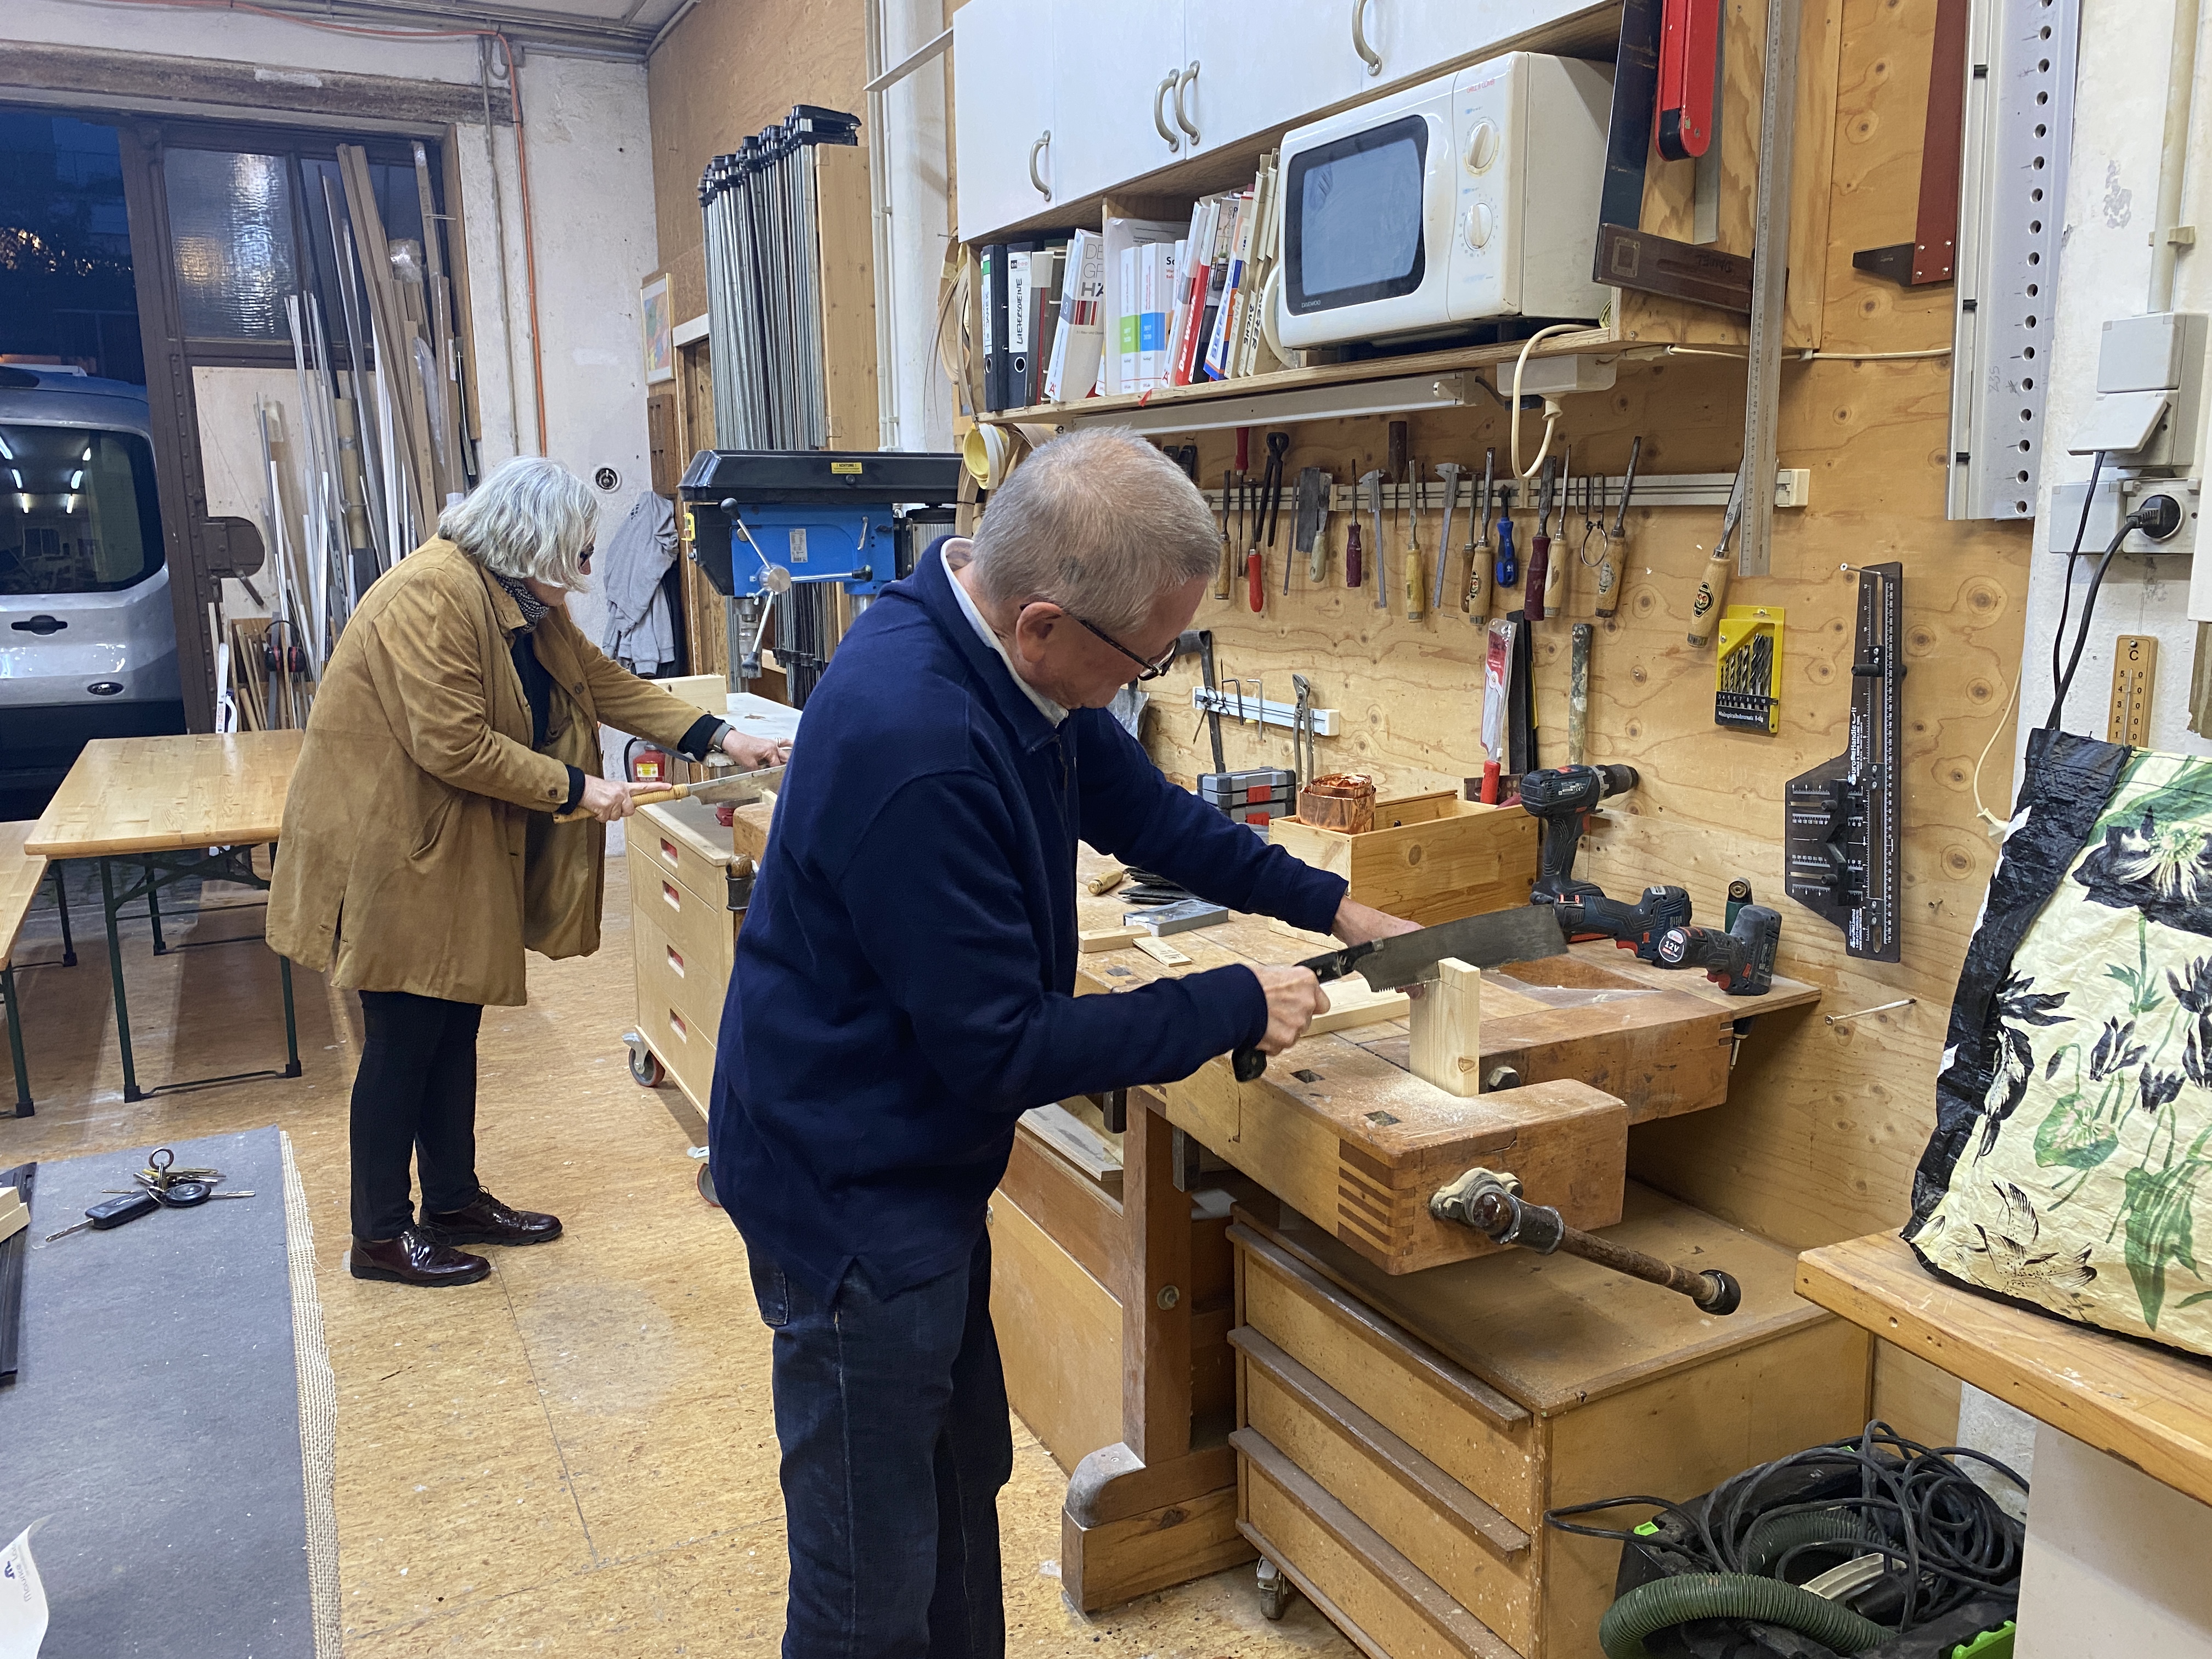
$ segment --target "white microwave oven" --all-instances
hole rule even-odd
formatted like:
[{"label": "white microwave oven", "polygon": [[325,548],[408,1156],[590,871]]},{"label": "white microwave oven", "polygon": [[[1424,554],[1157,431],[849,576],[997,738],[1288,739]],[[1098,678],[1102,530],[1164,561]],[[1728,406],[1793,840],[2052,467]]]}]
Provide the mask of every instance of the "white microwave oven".
[{"label": "white microwave oven", "polygon": [[1608,293],[1591,279],[1613,71],[1609,64],[1516,52],[1329,117],[1286,134],[1281,153],[1283,262],[1273,320],[1283,346],[1298,348],[1451,330],[1492,319],[1596,319]]}]

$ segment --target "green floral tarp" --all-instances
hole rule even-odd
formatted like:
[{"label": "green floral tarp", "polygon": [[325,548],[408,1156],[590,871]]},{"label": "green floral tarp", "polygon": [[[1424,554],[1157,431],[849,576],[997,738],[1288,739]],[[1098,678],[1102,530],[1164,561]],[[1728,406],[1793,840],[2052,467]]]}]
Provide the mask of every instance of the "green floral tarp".
[{"label": "green floral tarp", "polygon": [[2019,805],[1962,977],[1938,1089],[1938,1127],[1916,1176],[1914,1217],[1905,1235],[1925,1264],[1946,1277],[2063,1317],[2202,1354],[2212,1354],[2212,1239],[2201,1267],[2195,1222],[2212,1182],[2212,763],[2039,732],[2032,743]]}]

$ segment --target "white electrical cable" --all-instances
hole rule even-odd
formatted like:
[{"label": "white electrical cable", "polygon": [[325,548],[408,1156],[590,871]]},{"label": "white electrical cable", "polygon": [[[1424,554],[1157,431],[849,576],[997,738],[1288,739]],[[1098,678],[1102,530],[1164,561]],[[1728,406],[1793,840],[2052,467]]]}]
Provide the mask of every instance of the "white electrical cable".
[{"label": "white electrical cable", "polygon": [[1582,330],[1582,324],[1553,324],[1539,330],[1525,342],[1515,362],[1510,415],[1510,462],[1517,477],[1524,480],[1533,477],[1541,468],[1562,412],[1554,397],[1546,397],[1545,423],[1542,442],[1535,458],[1524,471],[1520,465],[1520,421],[1522,373],[1533,346],[1550,335]]}]

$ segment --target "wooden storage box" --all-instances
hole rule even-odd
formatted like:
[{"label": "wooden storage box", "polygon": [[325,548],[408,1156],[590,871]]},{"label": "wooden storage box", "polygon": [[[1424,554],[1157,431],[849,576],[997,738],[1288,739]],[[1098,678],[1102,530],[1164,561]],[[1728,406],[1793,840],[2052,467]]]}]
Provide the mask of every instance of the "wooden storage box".
[{"label": "wooden storage box", "polygon": [[1455,792],[1446,791],[1377,800],[1374,830],[1357,836],[1317,828],[1293,817],[1273,820],[1268,838],[1310,865],[1346,877],[1353,899],[1425,926],[1526,903],[1538,872],[1539,824],[1517,805],[1508,808],[1467,801]]},{"label": "wooden storage box", "polygon": [[[1686,1499],[1744,1468],[1861,1429],[1869,1406],[1870,1339],[1795,1297],[1792,1254],[1632,1183],[1621,1223],[1607,1236],[1671,1260],[1727,1269],[1741,1281],[1745,1301],[1735,1316],[1715,1319],[1683,1298],[1571,1258],[1514,1252],[1393,1279],[1285,1206],[1269,1217],[1240,1206],[1230,1234],[1237,1255],[1239,1527],[1372,1659],[1428,1654],[1492,1659],[1578,1659],[1598,1651],[1597,1623],[1612,1599],[1619,1546],[1545,1528],[1546,1510],[1632,1492]],[[1633,1508],[1601,1523],[1629,1528],[1649,1516]]]}]

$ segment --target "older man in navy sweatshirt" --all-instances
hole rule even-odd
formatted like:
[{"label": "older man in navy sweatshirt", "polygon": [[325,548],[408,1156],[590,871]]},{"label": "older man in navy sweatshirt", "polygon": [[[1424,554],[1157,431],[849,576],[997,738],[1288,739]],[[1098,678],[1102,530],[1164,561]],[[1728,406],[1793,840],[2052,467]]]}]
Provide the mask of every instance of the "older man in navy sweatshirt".
[{"label": "older man in navy sweatshirt", "polygon": [[1328,1003],[1306,969],[1231,966],[1108,996],[1074,997],[1077,841],[1225,904],[1356,942],[1411,926],[1347,899],[1343,879],[1304,865],[1170,784],[1103,708],[1124,684],[1162,672],[1215,568],[1218,544],[1205,501],[1179,470],[1133,434],[1097,430],[1047,443],[994,495],[975,538],[940,542],[854,624],[809,702],[738,948],[719,1041],[710,1127],[715,1188],[745,1239],[759,1314],[774,1330],[774,1397],[791,1553],[786,1659],[973,1659],[1004,1650],[996,1495],[1012,1472],[1008,1409],[988,1303],[988,1198],[1005,1170],[1020,1114],[1075,1093],[1177,1079],[1242,1043],[1281,1051]]}]

